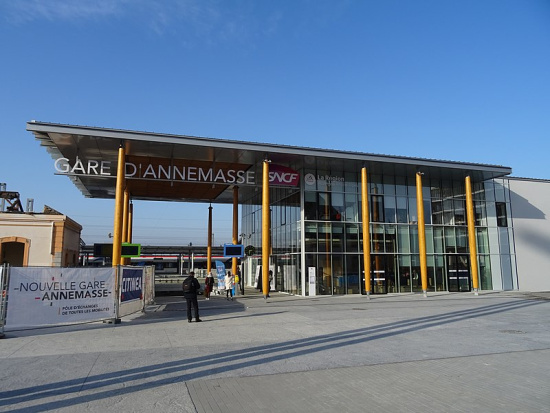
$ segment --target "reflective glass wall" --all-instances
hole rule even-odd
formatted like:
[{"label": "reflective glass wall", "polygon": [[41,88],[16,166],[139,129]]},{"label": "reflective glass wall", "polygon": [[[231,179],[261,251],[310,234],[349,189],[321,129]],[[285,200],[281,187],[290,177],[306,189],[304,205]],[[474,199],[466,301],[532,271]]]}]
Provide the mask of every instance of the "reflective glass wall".
[{"label": "reflective glass wall", "polygon": [[[272,259],[276,269],[276,290],[305,295],[364,294],[364,286],[360,180],[360,173],[308,169],[303,171],[304,247],[306,273],[315,275],[315,282],[304,282],[306,291],[302,291],[301,252],[300,192],[280,189],[272,189],[271,219]],[[376,294],[422,292],[419,255],[415,176],[368,175],[369,193],[371,272],[371,293]],[[466,213],[466,199],[464,181],[451,181],[424,175],[422,180],[426,238],[428,291],[471,291],[472,286]],[[490,250],[490,235],[495,234],[499,239],[505,238],[510,230],[505,219],[508,213],[496,200],[499,196],[494,186],[487,188],[493,192],[488,203],[485,183],[473,183],[473,195],[478,255],[479,289],[490,290],[494,288],[492,266],[496,256],[502,257],[501,251]],[[261,200],[258,198],[243,206],[243,226],[245,233],[251,234],[250,241],[260,255],[261,247]],[[513,252],[508,251],[507,255],[513,262]]]}]

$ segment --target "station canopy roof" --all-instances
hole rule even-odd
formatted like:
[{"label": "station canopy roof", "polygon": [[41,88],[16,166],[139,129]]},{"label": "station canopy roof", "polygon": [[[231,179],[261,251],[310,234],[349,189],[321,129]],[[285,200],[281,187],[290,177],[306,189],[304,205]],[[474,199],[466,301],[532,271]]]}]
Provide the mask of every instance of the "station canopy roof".
[{"label": "station canopy roof", "polygon": [[[344,151],[211,138],[59,124],[32,121],[27,123],[27,130],[33,133],[55,160],[65,158],[70,166],[80,162],[79,167],[72,171],[64,171],[87,198],[114,198],[116,186],[116,167],[120,144],[124,145],[127,163],[134,165],[127,173],[127,185],[132,199],[194,202],[233,203],[233,185],[239,186],[239,202],[250,198],[262,186],[262,161],[269,159],[272,165],[280,165],[301,172],[315,171],[360,173],[361,167],[366,167],[368,174],[414,176],[418,170],[426,176],[442,179],[463,179],[468,175],[476,182],[508,175],[513,171],[509,167],[490,165]],[[240,176],[248,173],[255,177],[255,182],[231,183],[222,177],[214,182],[208,182],[195,179],[185,179],[181,174],[182,169],[190,167],[207,171],[232,171]],[[175,166],[179,172],[177,179],[169,179],[162,174]],[[148,172],[139,168],[152,168]]]}]

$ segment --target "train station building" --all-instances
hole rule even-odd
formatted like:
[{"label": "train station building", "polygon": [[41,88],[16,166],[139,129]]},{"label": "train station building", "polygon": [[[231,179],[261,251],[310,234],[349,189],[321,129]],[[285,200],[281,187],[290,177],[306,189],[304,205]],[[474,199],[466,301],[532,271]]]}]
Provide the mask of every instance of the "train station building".
[{"label": "train station building", "polygon": [[132,200],[174,201],[233,204],[233,239],[226,242],[243,244],[247,253],[240,262],[246,286],[255,285],[258,277],[267,278],[266,267],[272,271],[274,288],[279,291],[304,296],[323,295],[451,292],[487,290],[514,290],[537,291],[550,290],[550,221],[550,181],[510,177],[512,168],[505,166],[384,155],[283,145],[58,124],[30,121],[26,127],[52,156],[56,174],[68,176],[86,198],[113,198],[114,231],[113,265],[121,264],[120,244],[132,241]]}]

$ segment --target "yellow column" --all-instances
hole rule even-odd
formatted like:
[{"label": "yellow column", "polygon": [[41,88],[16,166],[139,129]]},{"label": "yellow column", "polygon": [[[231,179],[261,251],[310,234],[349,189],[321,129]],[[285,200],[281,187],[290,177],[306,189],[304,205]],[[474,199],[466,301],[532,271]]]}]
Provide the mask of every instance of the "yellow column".
[{"label": "yellow column", "polygon": [[417,204],[418,226],[418,232],[419,250],[420,262],[421,280],[423,293],[426,298],[427,295],[427,287],[428,283],[427,276],[427,265],[426,250],[425,227],[422,187],[422,172],[416,172],[416,186]]},{"label": "yellow column", "polygon": [[262,200],[262,282],[264,299],[266,299],[269,292],[269,263],[270,233],[270,219],[269,196],[269,161],[264,159],[263,164]]},{"label": "yellow column", "polygon": [[362,216],[363,238],[363,257],[364,263],[365,285],[365,290],[368,298],[370,298],[371,283],[370,280],[371,267],[370,246],[370,234],[369,213],[368,202],[367,171],[364,166],[361,171],[361,183],[362,205]]},{"label": "yellow column", "polygon": [[129,193],[126,187],[124,190],[123,211],[122,237],[122,242],[128,242],[128,224],[129,202]]},{"label": "yellow column", "polygon": [[127,239],[129,243],[132,243],[133,233],[133,205],[131,201],[129,205],[128,220],[128,228]]},{"label": "yellow column", "polygon": [[[207,250],[207,274],[211,272],[212,247],[212,206],[210,205],[209,207],[208,224]],[[191,259],[191,257],[188,258]]]},{"label": "yellow column", "polygon": [[478,295],[478,274],[477,251],[476,235],[474,217],[474,210],[472,194],[471,180],[470,176],[466,176],[465,180],[466,198],[467,223],[468,227],[468,232],[470,256],[471,270],[473,286],[475,295]]},{"label": "yellow column", "polygon": [[[235,246],[238,242],[238,187],[233,187],[233,216],[232,241]],[[237,272],[237,264],[238,259],[234,257],[232,260],[232,272],[234,276]]]},{"label": "yellow column", "polygon": [[112,266],[114,267],[121,264],[121,255],[122,231],[124,200],[125,174],[125,151],[122,143],[119,148],[118,157],[117,175],[115,199],[114,229],[113,232],[113,247]]},{"label": "yellow column", "polygon": [[[122,235],[122,243],[126,243],[130,241],[128,241],[128,235],[129,203],[129,193],[127,188],[124,189],[123,212]],[[131,258],[127,257],[121,259],[121,262],[123,265],[127,265],[131,263]]]}]

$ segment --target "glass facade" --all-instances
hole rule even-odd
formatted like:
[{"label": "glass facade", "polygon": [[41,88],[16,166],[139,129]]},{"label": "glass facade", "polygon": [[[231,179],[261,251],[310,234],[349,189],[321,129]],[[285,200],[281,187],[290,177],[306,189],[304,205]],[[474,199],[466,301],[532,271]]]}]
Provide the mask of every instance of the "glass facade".
[{"label": "glass facade", "polygon": [[[276,290],[301,295],[364,294],[362,205],[360,174],[334,170],[305,169],[301,171],[301,177],[308,176],[301,188],[270,188],[271,225],[271,246],[270,265],[274,268]],[[368,179],[370,228],[371,278],[371,294],[422,292],[418,234],[418,218],[415,176],[383,175],[369,174]],[[472,290],[464,181],[443,179],[425,175],[422,179],[422,189],[426,243],[428,291],[442,291],[459,292]],[[504,287],[511,283],[513,255],[509,244],[509,197],[503,183],[497,180],[472,184],[478,257],[479,289],[490,290],[495,287],[495,266],[508,272],[501,281]],[[249,273],[256,274],[261,261],[261,194],[259,190],[253,197],[242,204],[242,228],[245,235],[244,243],[255,247],[256,255],[247,258]],[[315,276],[313,281],[309,275],[305,280],[302,271]],[[254,276],[249,276],[249,284],[254,283]]]}]

